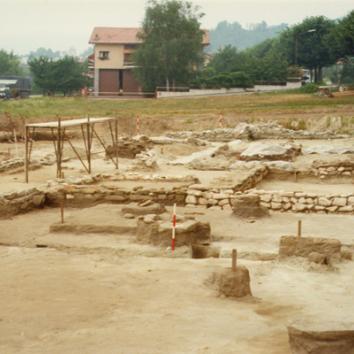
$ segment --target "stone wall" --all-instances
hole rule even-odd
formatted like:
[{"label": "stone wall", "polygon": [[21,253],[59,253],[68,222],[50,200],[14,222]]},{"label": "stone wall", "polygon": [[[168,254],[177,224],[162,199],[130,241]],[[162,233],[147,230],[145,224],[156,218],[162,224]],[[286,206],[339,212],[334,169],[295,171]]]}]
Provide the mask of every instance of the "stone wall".
[{"label": "stone wall", "polygon": [[165,205],[173,205],[175,202],[179,205],[183,205],[186,198],[187,186],[175,187],[168,189],[163,187],[151,189],[153,188],[136,187],[132,189],[122,188],[115,186],[89,185],[91,186],[81,185],[69,185],[57,190],[47,193],[47,203],[51,206],[57,206],[62,198],[64,192],[66,196],[66,205],[74,207],[83,207],[90,206],[102,203],[125,203],[138,202],[146,200],[151,200],[155,202],[159,202]]},{"label": "stone wall", "polygon": [[348,135],[342,135],[329,130],[321,131],[296,130],[285,128],[276,122],[258,123],[252,124],[241,122],[234,128],[223,128],[200,131],[183,131],[171,133],[168,134],[169,137],[178,138],[196,138],[204,140],[219,142],[228,142],[237,139],[249,139],[253,140],[264,139],[338,139],[348,137]]},{"label": "stone wall", "polygon": [[0,162],[0,172],[3,172],[19,168],[24,166],[24,160],[19,158],[14,158],[16,159],[11,159],[5,160]]},{"label": "stone wall", "polygon": [[[299,212],[336,213],[345,213],[354,214],[354,194],[342,194],[318,195],[314,193],[296,192],[269,191],[259,190],[251,190],[246,194],[255,194],[260,196],[261,202],[261,206],[265,207],[270,210],[285,212]],[[231,206],[232,199],[243,193],[239,192],[235,192],[231,189],[208,189],[200,185],[191,185],[187,192],[186,202],[187,206],[202,206],[219,210],[231,210]]]},{"label": "stone wall", "polygon": [[[38,208],[46,206],[53,206],[57,207],[60,203],[65,192],[67,199],[65,205],[75,207],[85,207],[95,205],[101,203],[127,203],[147,200],[151,200],[168,205],[174,204],[183,205],[186,198],[187,185],[199,181],[194,177],[190,176],[172,177],[161,176],[157,175],[145,176],[136,173],[122,174],[119,173],[111,175],[97,175],[54,181],[48,181],[48,183],[37,188],[25,188],[20,191],[4,193],[0,194],[0,218],[6,218]],[[134,181],[175,182],[183,182],[182,186],[166,188],[161,182],[161,187],[157,188],[152,188],[136,187],[132,189],[124,188],[119,188],[116,186],[99,185],[100,182],[109,181],[125,181],[127,180]]]},{"label": "stone wall", "polygon": [[189,186],[185,202],[187,206],[193,206],[200,205],[208,207],[214,207],[214,209],[220,209],[231,210],[230,200],[236,192],[242,192],[254,187],[268,174],[268,170],[266,166],[262,166],[248,171],[249,173],[247,174],[236,183],[232,185],[216,188],[218,187],[212,187],[201,184],[194,184]]},{"label": "stone wall", "polygon": [[257,194],[261,197],[261,205],[271,210],[280,211],[305,212],[340,213],[354,213],[354,194],[342,194],[320,195],[314,193],[296,192],[266,191],[255,190],[251,192]]},{"label": "stone wall", "polygon": [[27,212],[36,208],[44,207],[46,200],[45,192],[32,187],[31,189],[24,190],[17,192],[13,192],[0,194],[0,218],[4,218],[23,213]]},{"label": "stone wall", "polygon": [[[13,158],[11,159],[7,159],[0,162],[0,173],[9,172],[16,172],[19,170],[24,170],[24,165],[25,163],[23,158]],[[47,166],[52,165],[56,162],[55,161],[54,155],[50,154],[47,155],[39,159],[30,161],[29,168],[30,170],[34,170],[40,168],[41,168],[42,165]]]},{"label": "stone wall", "polygon": [[354,161],[349,160],[345,160],[336,162],[314,161],[311,172],[315,176],[321,178],[319,179],[324,179],[332,177],[354,177]]}]

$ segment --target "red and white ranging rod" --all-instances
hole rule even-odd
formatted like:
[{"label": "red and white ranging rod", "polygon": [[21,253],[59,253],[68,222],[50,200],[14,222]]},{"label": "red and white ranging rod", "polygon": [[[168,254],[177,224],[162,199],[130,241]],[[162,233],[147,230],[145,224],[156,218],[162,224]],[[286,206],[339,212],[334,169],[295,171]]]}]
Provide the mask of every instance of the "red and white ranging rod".
[{"label": "red and white ranging rod", "polygon": [[176,205],[175,203],[173,207],[172,224],[172,234],[171,245],[172,253],[175,249],[175,245],[176,227]]}]

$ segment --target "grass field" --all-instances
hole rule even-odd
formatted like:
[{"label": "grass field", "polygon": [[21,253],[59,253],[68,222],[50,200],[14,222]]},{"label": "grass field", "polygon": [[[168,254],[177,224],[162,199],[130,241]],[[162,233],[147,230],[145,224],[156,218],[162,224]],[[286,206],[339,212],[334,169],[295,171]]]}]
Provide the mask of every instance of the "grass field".
[{"label": "grass field", "polygon": [[116,116],[121,117],[123,121],[131,121],[137,114],[141,115],[143,124],[147,130],[157,132],[172,129],[188,129],[213,128],[217,127],[217,118],[220,113],[224,114],[227,125],[231,126],[242,120],[248,121],[265,120],[275,120],[280,121],[286,126],[290,120],[300,120],[306,123],[306,119],[328,116],[340,116],[352,123],[354,115],[354,96],[348,96],[332,98],[326,98],[308,94],[282,93],[264,93],[238,96],[211,97],[183,99],[103,99],[75,97],[42,97],[19,100],[4,101],[0,102],[0,117],[3,127],[6,115],[17,122],[25,120],[31,122],[49,120],[59,115],[64,118],[84,117],[88,114],[92,116]]}]

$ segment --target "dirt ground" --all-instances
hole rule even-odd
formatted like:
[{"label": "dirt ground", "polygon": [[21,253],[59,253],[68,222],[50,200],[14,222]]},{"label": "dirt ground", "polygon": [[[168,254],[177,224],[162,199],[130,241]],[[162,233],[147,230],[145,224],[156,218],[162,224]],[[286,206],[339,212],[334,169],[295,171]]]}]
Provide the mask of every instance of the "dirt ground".
[{"label": "dirt ground", "polygon": [[[181,247],[172,255],[171,249],[136,243],[134,232],[74,234],[70,232],[54,233],[49,231],[50,226],[60,220],[59,209],[48,207],[0,221],[0,353],[89,353],[149,354],[184,353],[207,354],[283,354],[290,353],[286,326],[298,318],[328,322],[336,319],[354,323],[353,282],[354,262],[344,260],[332,269],[313,267],[304,259],[279,260],[277,256],[280,236],[296,234],[297,222],[301,218],[304,236],[337,238],[345,246],[354,249],[354,215],[274,213],[262,219],[239,219],[229,211],[182,207],[176,211],[180,215],[195,213],[200,220],[210,222],[213,245],[221,249],[221,257],[217,259],[191,259],[189,247]],[[146,176],[160,175],[172,177],[192,175],[205,184],[218,178],[237,177],[234,171],[193,171],[185,165],[172,165],[170,161],[208,148],[184,143],[156,146],[153,151],[160,167],[155,171],[140,172]],[[235,247],[239,253],[238,262],[250,269],[252,297],[237,300],[221,297],[208,281],[213,272],[231,266],[230,253]],[[120,216],[122,205],[102,204],[83,209],[65,208],[66,221],[77,224],[109,225],[134,228],[135,222]],[[353,184],[349,179],[329,182],[309,179],[289,180],[267,179],[258,184],[258,189],[328,193],[354,193]],[[0,174],[0,193],[24,189],[24,172],[20,170]],[[31,171],[29,187],[40,186],[55,178],[55,164]],[[104,182],[124,188],[165,186],[166,190],[182,184],[178,182],[140,181]],[[354,138],[337,140],[303,140],[297,141],[306,147],[319,145],[340,146],[353,146]],[[100,153],[93,160],[93,170],[97,173],[112,173],[115,166]],[[65,177],[78,177],[86,174],[78,160],[70,159],[64,163]],[[37,142],[34,146],[34,159],[53,153],[52,142]],[[302,155],[296,162],[303,166],[326,155]],[[17,154],[14,144],[0,144],[0,154],[9,152],[13,157]],[[127,172],[133,164],[132,160],[120,159],[120,172]],[[23,143],[16,148],[20,156],[23,152]],[[72,158],[72,154],[66,149],[64,156]]]},{"label": "dirt ground", "polygon": [[[147,245],[135,244],[133,235],[97,235],[50,234],[49,225],[59,220],[59,210],[45,209],[1,221],[0,243],[8,246],[0,248],[0,266],[3,271],[0,280],[0,333],[0,352],[7,353],[247,353],[274,353],[289,353],[286,325],[296,319],[312,319],[345,318],[349,321],[354,313],[352,276],[354,268],[353,262],[341,263],[336,271],[310,271],[302,261],[281,262],[277,260],[261,261],[262,255],[277,253],[280,235],[295,233],[298,215],[275,213],[267,219],[250,223],[230,215],[204,210],[196,210],[212,224],[214,244],[221,247],[223,257],[218,259],[193,260],[189,258],[187,248],[172,257],[170,251]],[[230,266],[230,250],[235,247],[239,250],[240,258],[239,263],[247,266],[250,271],[253,297],[237,301],[220,297],[206,282],[211,273],[218,269]],[[304,235],[336,236],[345,244],[354,244],[354,219],[350,216],[306,215],[303,219]],[[105,213],[104,205],[83,210],[69,209],[66,213],[67,217],[82,222],[74,216],[84,213],[88,219],[99,218]],[[189,208],[179,208],[179,213],[191,212]],[[249,254],[258,255],[250,260]]]}]

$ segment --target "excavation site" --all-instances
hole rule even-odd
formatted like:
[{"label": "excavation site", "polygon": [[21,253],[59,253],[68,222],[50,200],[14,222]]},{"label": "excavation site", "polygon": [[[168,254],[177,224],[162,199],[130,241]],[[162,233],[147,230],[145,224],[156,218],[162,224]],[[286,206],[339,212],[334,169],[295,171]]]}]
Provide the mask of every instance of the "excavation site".
[{"label": "excavation site", "polygon": [[354,139],[351,135],[335,133],[330,129],[320,131],[285,128],[276,122],[239,123],[232,127],[218,127],[207,130],[172,130],[159,134],[143,133],[143,127],[133,120],[130,133],[116,117],[84,118],[26,124],[22,136],[5,138],[0,145],[0,288],[1,308],[0,317],[0,353],[70,353],[75,347],[75,353],[263,353],[274,354],[297,353],[354,353],[354,262]]}]

